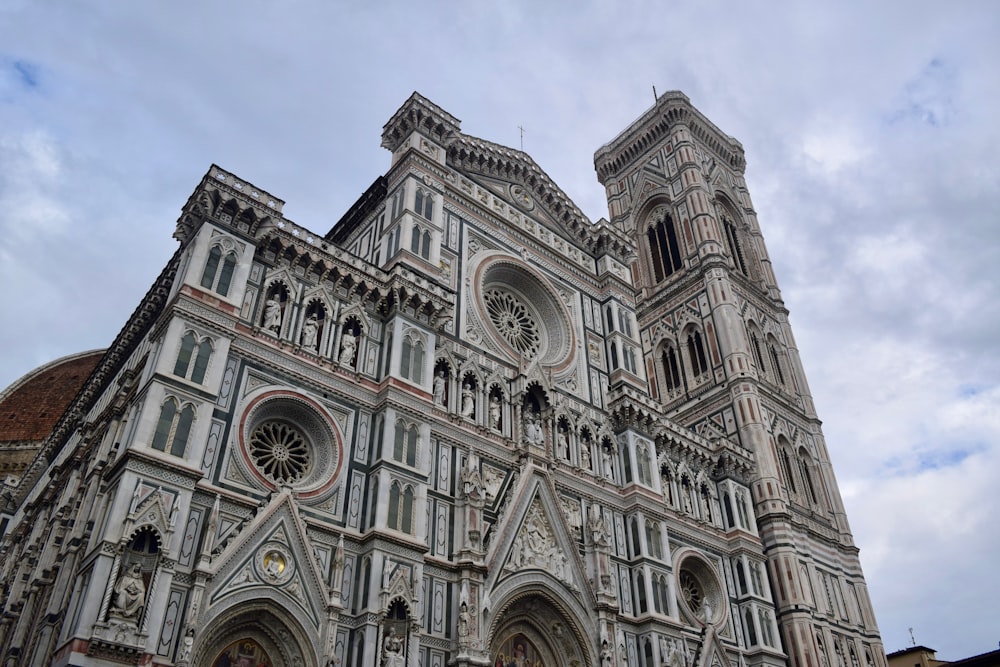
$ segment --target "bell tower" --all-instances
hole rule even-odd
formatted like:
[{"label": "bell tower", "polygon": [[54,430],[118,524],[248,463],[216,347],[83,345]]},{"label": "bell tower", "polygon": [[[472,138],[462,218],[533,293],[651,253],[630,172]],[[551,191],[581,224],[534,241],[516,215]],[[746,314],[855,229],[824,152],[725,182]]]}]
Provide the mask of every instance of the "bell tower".
[{"label": "bell tower", "polygon": [[633,272],[637,318],[650,393],[668,419],[708,437],[731,439],[754,453],[756,468],[751,487],[759,532],[764,545],[786,652],[793,667],[825,666],[834,654],[844,667],[849,655],[852,666],[884,664],[884,653],[858,557],[789,322],[744,179],[745,161],[742,144],[721,132],[678,91],[661,94],[653,107],[595,154],[595,169],[607,194],[611,224],[634,240]]}]

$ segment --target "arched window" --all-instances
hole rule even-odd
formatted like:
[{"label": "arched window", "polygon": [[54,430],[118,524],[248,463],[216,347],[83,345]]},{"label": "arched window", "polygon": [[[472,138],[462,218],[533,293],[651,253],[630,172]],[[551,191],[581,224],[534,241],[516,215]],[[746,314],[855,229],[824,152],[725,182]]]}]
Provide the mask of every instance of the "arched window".
[{"label": "arched window", "polygon": [[732,221],[725,215],[722,220],[728,246],[735,265],[738,270],[745,275],[749,275],[742,247],[739,238],[738,231]]},{"label": "arched window", "polygon": [[661,361],[665,384],[666,389],[668,393],[672,393],[681,389],[681,381],[680,366],[678,360],[676,351],[672,345],[665,345],[661,354]]},{"label": "arched window", "polygon": [[737,575],[739,592],[742,594],[748,594],[747,581],[744,564],[743,564],[742,560],[737,560]]},{"label": "arched window", "polygon": [[425,259],[429,259],[430,255],[432,237],[430,231],[424,229],[422,236],[422,241],[420,253],[420,256]]},{"label": "arched window", "polygon": [[617,369],[619,366],[617,347],[616,343],[612,342],[610,347],[610,351],[611,359],[612,369]]},{"label": "arched window", "polygon": [[638,523],[639,522],[634,516],[630,521],[630,526],[632,553],[632,558],[637,558],[642,555],[641,546],[641,541]]},{"label": "arched window", "polygon": [[405,488],[400,488],[399,482],[393,482],[389,487],[389,515],[385,525],[393,530],[397,530],[403,533],[413,533],[413,487],[407,484]]},{"label": "arched window", "polygon": [[708,364],[703,342],[701,332],[693,328],[688,331],[687,340],[688,352],[693,374],[697,376],[704,374],[708,372]]},{"label": "arched window", "polygon": [[401,353],[400,372],[401,376],[418,384],[422,383],[422,377],[424,350],[423,340],[409,334],[404,336],[403,340]]},{"label": "arched window", "polygon": [[[173,372],[175,376],[188,378],[193,382],[201,384],[204,380],[212,350],[211,342],[207,339],[197,342],[194,333],[189,331],[181,340],[181,346]],[[192,355],[195,363],[191,364]]]},{"label": "arched window", "polygon": [[166,451],[169,444],[169,454],[176,456],[183,456],[194,417],[193,405],[186,404],[180,411],[173,397],[163,403],[151,445],[155,450]]},{"label": "arched window", "polygon": [[669,590],[666,578],[661,576],[660,579],[660,605],[663,612],[661,613],[668,614],[669,612]]},{"label": "arched window", "polygon": [[787,448],[787,441],[783,437],[779,437],[779,456],[783,473],[785,477],[786,484],[791,493],[797,494],[798,492],[793,473],[789,455]]},{"label": "arched window", "polygon": [[662,532],[658,522],[651,520],[646,520],[646,531],[647,547],[651,557],[659,559],[663,558],[662,545]]},{"label": "arched window", "polygon": [[775,381],[781,385],[785,385],[785,379],[780,358],[777,349],[776,343],[769,341],[768,344],[768,348],[770,359],[774,374]]},{"label": "arched window", "polygon": [[[770,613],[762,609],[758,611],[758,617],[760,624],[762,640],[765,645],[772,647],[775,645]],[[855,663],[854,667],[858,667]]]},{"label": "arched window", "polygon": [[431,220],[433,216],[433,196],[429,193],[425,193],[422,189],[418,189],[416,193],[415,202],[415,209],[417,213],[426,219]]},{"label": "arched window", "polygon": [[742,527],[749,530],[750,528],[749,515],[746,503],[745,495],[742,492],[738,491],[736,495],[736,502],[738,514],[739,515]]},{"label": "arched window", "polygon": [[802,479],[811,499],[814,504],[819,504],[819,499],[816,490],[811,472],[811,458],[805,448],[801,447],[799,450],[799,468],[801,473]]},{"label": "arched window", "polygon": [[761,374],[766,373],[767,367],[764,362],[764,358],[761,350],[760,333],[752,322],[748,327],[748,339],[755,364]]},{"label": "arched window", "polygon": [[411,239],[410,250],[413,254],[419,255],[420,251],[421,229],[419,226],[414,225],[412,229],[411,235]]},{"label": "arched window", "polygon": [[612,306],[608,305],[606,309],[607,333],[614,333],[614,322],[613,311]]},{"label": "arched window", "polygon": [[672,220],[665,207],[661,207],[655,211],[651,217],[651,223],[647,230],[647,237],[650,253],[650,262],[655,282],[660,282],[682,267],[679,246],[676,231]]},{"label": "arched window", "polygon": [[652,643],[648,637],[643,637],[643,649],[644,659],[646,667],[655,667],[653,656],[653,650]]},{"label": "arched window", "polygon": [[631,464],[629,447],[626,445],[621,448],[623,463],[623,474],[625,483],[631,482],[633,478]]},{"label": "arched window", "polygon": [[653,606],[656,613],[666,613],[664,608],[661,605],[661,600],[662,598],[660,589],[661,585],[661,579],[658,575],[654,574],[651,577],[652,588]]},{"label": "arched window", "polygon": [[648,604],[645,583],[645,578],[642,572],[638,570],[636,578],[636,587],[638,607],[639,613],[648,613]]},{"label": "arched window", "polygon": [[624,310],[618,310],[619,330],[627,336],[632,337],[632,331],[630,317]]},{"label": "arched window", "polygon": [[230,288],[237,261],[235,252],[226,253],[224,257],[222,248],[214,244],[210,250],[200,283],[202,287],[212,290],[222,296],[227,296]]},{"label": "arched window", "polygon": [[751,609],[748,608],[744,610],[744,618],[747,636],[747,645],[749,648],[758,644],[757,633],[755,628],[753,615]]},{"label": "arched window", "polygon": [[735,528],[733,510],[729,492],[723,492],[723,505],[727,526],[729,528]]},{"label": "arched window", "polygon": [[415,466],[417,447],[419,439],[419,431],[416,425],[406,425],[402,420],[398,420],[395,427],[394,438],[393,459],[411,466]]}]

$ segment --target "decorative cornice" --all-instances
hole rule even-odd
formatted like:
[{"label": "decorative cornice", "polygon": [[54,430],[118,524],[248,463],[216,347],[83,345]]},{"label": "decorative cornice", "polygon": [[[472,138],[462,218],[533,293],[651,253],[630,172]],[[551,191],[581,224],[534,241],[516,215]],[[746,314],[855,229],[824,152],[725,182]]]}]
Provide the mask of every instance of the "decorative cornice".
[{"label": "decorative cornice", "polygon": [[695,137],[724,163],[738,173],[743,173],[746,163],[742,145],[735,139],[724,133],[691,104],[687,96],[677,91],[669,91],[658,97],[653,107],[612,140],[597,150],[594,157],[595,169],[602,185],[615,178],[637,159],[650,149],[666,139],[673,127],[679,124],[687,126]]}]

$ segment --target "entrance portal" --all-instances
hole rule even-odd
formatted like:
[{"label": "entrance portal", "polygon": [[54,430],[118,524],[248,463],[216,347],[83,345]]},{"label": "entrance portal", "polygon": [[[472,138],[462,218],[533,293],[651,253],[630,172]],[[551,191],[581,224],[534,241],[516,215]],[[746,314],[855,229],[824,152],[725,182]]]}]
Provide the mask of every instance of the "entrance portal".
[{"label": "entrance portal", "polygon": [[264,649],[254,639],[244,639],[232,643],[224,649],[212,663],[212,667],[273,667],[273,662]]},{"label": "entrance portal", "polygon": [[514,600],[498,613],[496,621],[490,634],[490,667],[586,667],[593,664],[588,658],[588,639],[578,622],[571,620],[579,615],[569,613],[565,607],[547,596],[534,592]]}]

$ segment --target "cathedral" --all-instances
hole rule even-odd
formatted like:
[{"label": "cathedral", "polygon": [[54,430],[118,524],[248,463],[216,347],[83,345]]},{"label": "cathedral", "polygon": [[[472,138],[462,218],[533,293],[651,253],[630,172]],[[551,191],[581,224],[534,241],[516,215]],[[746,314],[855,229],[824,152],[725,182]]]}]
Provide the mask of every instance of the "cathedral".
[{"label": "cathedral", "polygon": [[[458,119],[415,92],[382,128],[389,166],[328,231],[310,229],[283,216],[283,200],[213,164],[183,205],[173,234],[179,246],[107,350],[53,362],[0,394],[0,442],[21,456],[0,497],[0,664],[6,666],[389,667],[886,667],[885,653],[828,452],[744,176],[744,150],[676,92],[669,92],[594,155],[597,177],[607,195],[608,218],[591,222],[528,154],[464,133]],[[57,414],[9,436],[46,376],[69,378],[46,398]]]}]

